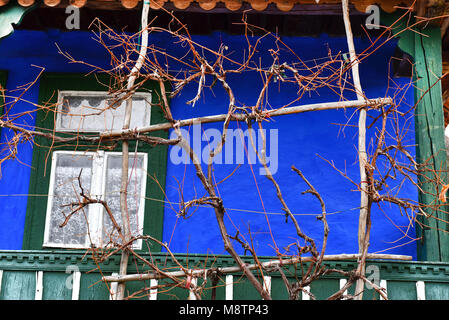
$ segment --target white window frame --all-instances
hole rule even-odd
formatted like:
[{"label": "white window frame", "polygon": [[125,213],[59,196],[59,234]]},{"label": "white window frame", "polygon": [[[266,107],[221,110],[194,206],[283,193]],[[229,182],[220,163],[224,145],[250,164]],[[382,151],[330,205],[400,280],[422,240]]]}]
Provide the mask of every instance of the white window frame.
[{"label": "white window frame", "polygon": [[[146,175],[147,177],[148,155],[146,152],[133,152],[129,155],[143,156],[143,170],[142,177],[143,179],[140,192],[140,200],[137,214],[138,228],[139,234],[143,234],[143,225],[145,208],[146,192],[146,186],[147,182]],[[122,155],[122,153],[114,151],[108,152],[100,151],[105,153],[103,166],[102,183],[102,196],[106,195],[106,187],[107,161],[109,156],[114,155]],[[141,249],[142,239],[138,239],[133,244],[132,248],[137,249]],[[103,225],[103,215],[107,214],[104,208],[100,203],[103,214],[101,217],[101,228]],[[103,246],[102,240],[102,227],[99,231],[100,246]]]},{"label": "white window frame", "polygon": [[[53,193],[55,184],[55,180],[57,157],[60,154],[69,154],[74,156],[81,155],[89,155],[93,156],[92,167],[92,175],[90,195],[97,198],[104,200],[106,185],[106,176],[107,160],[110,155],[121,155],[121,152],[109,152],[101,151],[93,152],[71,151],[54,151],[52,157],[48,199],[47,205],[43,247],[75,249],[82,249],[89,248],[91,244],[89,238],[89,234],[93,244],[97,247],[103,247],[102,235],[103,233],[103,217],[106,213],[104,207],[100,204],[89,204],[87,207],[88,224],[89,232],[85,236],[85,240],[84,244],[75,244],[53,243],[49,242],[50,233],[52,204],[54,195]],[[148,163],[148,154],[144,152],[137,152],[133,155],[143,156],[143,171],[142,175],[143,179],[141,187],[141,193],[137,216],[139,233],[143,233],[143,225],[145,206],[146,182],[146,171]],[[135,241],[132,247],[135,249],[141,249],[142,243],[142,239]]]},{"label": "white window frame", "polygon": [[[98,247],[103,246],[102,236],[103,234],[103,217],[106,213],[104,207],[100,204],[90,204],[83,210],[87,210],[89,232],[86,236],[84,244],[77,245],[73,244],[50,243],[50,228],[52,204],[54,195],[54,189],[57,158],[58,154],[85,155],[93,155],[91,188],[90,193],[92,197],[98,197],[104,200],[107,162],[108,155],[121,155],[121,152],[107,152],[103,151],[91,152],[74,151],[53,151],[50,178],[44,234],[44,247],[81,249],[88,248],[91,244],[89,237],[89,233],[93,244]],[[91,97],[106,97],[110,94],[106,91],[66,90],[58,90],[58,110],[55,122],[55,130],[61,132],[91,132],[96,133],[105,131],[99,128],[92,129],[61,128],[62,119],[61,115],[63,106],[62,100],[64,96],[77,95]],[[146,173],[148,162],[148,154],[145,152],[137,152],[133,154],[144,156],[141,197],[137,214],[138,224],[138,232],[142,234],[143,230],[145,204],[146,187],[147,181]],[[140,92],[132,94],[135,97],[142,98],[146,101],[148,108],[146,108],[144,123],[149,124],[151,120],[151,92]],[[135,241],[132,247],[135,249],[141,249],[142,239]],[[106,128],[109,130],[114,128]]]},{"label": "white window frame", "polygon": [[[58,100],[57,111],[58,109],[55,126],[57,132],[93,132],[91,133],[111,131],[115,129],[113,128],[107,128],[107,130],[93,129],[82,129],[78,130],[74,128],[61,128],[62,119],[61,114],[64,114],[63,107],[63,97],[67,95],[78,95],[94,97],[103,96],[107,96],[110,94],[106,91],[96,91],[74,90],[58,90]],[[137,92],[132,95],[135,97],[144,98],[148,105],[148,112],[145,113],[144,123],[149,125],[151,120],[151,92]],[[131,118],[131,129],[133,124]],[[117,129],[122,129],[121,128],[115,128]]]}]

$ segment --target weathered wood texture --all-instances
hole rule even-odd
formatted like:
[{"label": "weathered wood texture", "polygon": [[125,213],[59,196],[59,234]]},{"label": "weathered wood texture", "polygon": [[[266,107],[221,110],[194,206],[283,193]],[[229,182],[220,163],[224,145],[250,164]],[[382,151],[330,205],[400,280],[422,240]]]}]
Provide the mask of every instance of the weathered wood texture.
[{"label": "weathered wood texture", "polygon": [[[398,45],[400,49],[412,56],[414,60],[414,91],[416,108],[415,113],[415,128],[416,158],[419,164],[428,164],[427,170],[423,171],[424,175],[419,179],[423,191],[419,193],[419,200],[423,207],[437,204],[438,189],[432,180],[440,179],[440,183],[447,183],[447,162],[444,139],[444,119],[442,90],[440,78],[442,74],[442,58],[441,35],[439,27],[426,24],[415,26],[413,31],[403,29],[414,22],[406,18],[398,22],[394,22],[400,17],[400,13],[395,14],[381,14],[381,24],[388,26],[395,24],[392,30],[395,34],[400,32]],[[448,215],[440,211],[425,209],[430,218],[419,216],[418,220],[428,227],[422,228],[417,226],[417,237],[422,238],[418,243],[418,259],[424,261],[449,261],[449,238],[447,221]],[[433,169],[434,173],[429,173],[428,169]],[[442,209],[448,211],[447,207]]]},{"label": "weathered wood texture", "polygon": [[[442,72],[442,62],[440,28],[429,26],[420,30],[420,33],[415,33],[414,50],[416,77],[415,102],[416,102],[415,121],[417,152],[416,156],[419,163],[426,163],[439,177],[442,183],[447,183],[447,174],[446,155],[444,139],[444,116],[440,77]],[[449,236],[447,232],[447,214],[432,210],[426,210],[431,218],[420,217],[428,227],[422,230],[423,241],[419,247],[419,255],[422,260],[439,261],[449,261]],[[439,188],[433,183],[428,181],[436,180],[433,172],[426,172],[424,176],[420,178],[421,185],[424,191],[420,193],[419,200],[424,205],[433,205],[438,201],[434,195],[439,193]]]},{"label": "weathered wood texture", "polygon": [[[51,252],[47,251],[0,251],[0,300],[15,300],[34,299],[39,296],[43,300],[106,300],[110,299],[110,286],[101,281],[102,275],[111,275],[119,270],[120,256],[112,257],[101,268],[102,273],[95,269],[96,265],[89,256],[80,251]],[[449,287],[449,263],[438,262],[376,261],[369,260],[367,264],[373,269],[378,271],[378,277],[374,281],[387,289],[388,298],[393,300],[440,299],[448,299]],[[226,286],[228,276],[221,276],[218,282],[215,296],[217,300],[231,299],[236,300],[261,299],[253,287],[241,273],[237,272],[232,275],[228,286]],[[340,279],[339,274],[331,274],[311,283],[309,290],[317,300],[325,299],[342,287],[347,279]],[[220,256],[215,260],[206,255],[176,255],[177,259],[199,268],[204,266],[229,267],[234,264],[230,257]],[[158,280],[157,300],[168,300],[187,299],[189,293],[184,287],[162,286],[172,282],[169,280]],[[279,272],[273,272],[264,276],[270,276],[272,299],[288,299],[288,294]],[[126,283],[126,296],[137,293],[144,287],[149,287],[151,282],[147,281],[134,281]],[[165,254],[151,254],[154,263],[165,266],[171,270],[176,270],[176,264]],[[356,261],[326,261],[325,265],[330,268],[336,268],[344,270],[353,270],[357,265]],[[295,267],[284,265],[283,269],[290,281],[294,281]],[[379,299],[378,295],[373,289],[365,288],[364,299]],[[130,272],[149,270],[140,263],[130,262]],[[209,278],[202,298],[207,300],[212,298],[211,282]],[[148,295],[139,293],[132,299],[148,299]],[[313,299],[304,293],[299,295],[299,299]],[[80,277],[73,277],[73,270],[79,270]],[[353,294],[355,289],[353,284],[346,293]],[[252,259],[248,257],[241,257],[249,264]],[[200,275],[197,280],[200,286],[203,279]],[[38,275],[42,274],[42,280],[39,284]],[[144,255],[145,259],[150,259],[150,255]]]}]

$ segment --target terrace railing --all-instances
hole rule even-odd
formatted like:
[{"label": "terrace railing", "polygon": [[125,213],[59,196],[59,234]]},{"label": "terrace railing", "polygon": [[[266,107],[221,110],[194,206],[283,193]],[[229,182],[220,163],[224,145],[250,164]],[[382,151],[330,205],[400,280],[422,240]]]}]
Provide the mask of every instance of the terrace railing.
[{"label": "terrace railing", "polygon": [[[102,277],[116,274],[119,269],[120,256],[113,256],[99,265],[85,252],[77,251],[0,251],[0,299],[27,300],[104,300],[112,298],[116,284],[103,282]],[[375,281],[387,290],[387,298],[393,300],[449,300],[449,263],[432,262],[400,261],[368,260],[366,269],[371,271]],[[170,280],[151,280],[126,282],[126,294],[136,299],[165,300],[172,299],[189,299],[190,292],[184,288],[170,286]],[[215,286],[214,295],[217,300],[232,300],[261,299],[255,290],[240,274],[222,275]],[[233,260],[229,256],[184,255],[175,255],[189,269],[203,269],[205,265],[218,268],[234,266]],[[309,289],[315,299],[325,299],[342,287],[346,281],[335,274],[313,281]],[[288,293],[280,274],[271,273],[264,278],[266,287],[270,290],[273,299],[288,299]],[[176,271],[178,268],[167,254],[161,253],[145,257],[166,270]],[[355,261],[326,261],[325,264],[331,268],[346,270],[353,270],[357,265]],[[151,269],[133,260],[129,266],[129,273],[146,272]],[[363,299],[380,299],[379,294],[372,289],[366,288]],[[212,287],[209,280],[202,295],[202,299],[212,299]],[[291,266],[285,274],[293,280],[294,274],[300,271]],[[313,298],[304,292],[300,298],[306,300]],[[144,293],[139,290],[150,287],[154,288]],[[349,288],[348,293],[352,293],[354,288]],[[198,283],[204,280],[199,278]],[[248,258],[248,263],[253,262]]]}]

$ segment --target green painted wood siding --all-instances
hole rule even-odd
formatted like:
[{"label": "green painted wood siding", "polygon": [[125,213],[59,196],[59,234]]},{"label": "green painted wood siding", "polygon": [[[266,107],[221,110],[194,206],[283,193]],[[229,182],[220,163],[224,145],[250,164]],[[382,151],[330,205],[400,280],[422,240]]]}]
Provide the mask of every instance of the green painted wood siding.
[{"label": "green painted wood siding", "polygon": [[[427,170],[421,170],[422,174],[419,179],[421,189],[419,193],[419,201],[430,217],[418,216],[417,237],[422,239],[418,242],[418,259],[424,261],[449,261],[449,239],[447,219],[447,214],[427,208],[425,206],[439,204],[437,196],[441,189],[441,184],[437,187],[433,181],[439,179],[440,183],[447,183],[448,179],[446,171],[447,165],[444,137],[444,116],[440,77],[442,73],[442,54],[440,30],[439,26],[426,23],[412,28],[417,31],[405,30],[406,24],[410,25],[414,22],[406,17],[398,20],[405,12],[399,10],[392,14],[381,13],[381,21],[383,25],[390,26],[394,23],[393,33],[400,32],[398,44],[399,48],[413,57],[414,61],[414,91],[416,107],[415,114],[416,159],[418,163],[427,165]],[[447,207],[441,207],[445,211],[449,211]],[[421,229],[421,224],[427,226]]]},{"label": "green painted wood siding", "polygon": [[[447,183],[447,172],[444,132],[444,118],[440,78],[442,71],[441,43],[440,28],[435,26],[430,26],[415,34],[415,56],[416,80],[415,99],[418,103],[415,113],[415,123],[417,150],[416,156],[418,163],[428,163],[434,172],[423,172],[423,176],[418,179],[423,190],[420,194],[420,202],[424,205],[431,205],[439,203],[434,195],[441,191],[441,185],[437,188],[434,183],[429,181],[435,180],[434,171],[438,175],[441,183]],[[426,226],[423,231],[423,240],[421,244],[419,254],[422,260],[435,261],[449,261],[449,238],[446,212],[424,209],[432,218],[419,217]]]},{"label": "green painted wood siding", "polygon": [[43,300],[72,300],[72,291],[67,284],[70,283],[70,279],[71,275],[67,273],[59,272],[55,272],[49,271],[43,273],[43,282],[44,286],[43,295]]},{"label": "green painted wood siding", "polygon": [[397,281],[393,280],[388,282],[388,293],[389,299],[394,300],[415,300],[417,296],[416,285],[416,283],[412,281]]},{"label": "green painted wood siding", "polygon": [[36,278],[36,273],[27,271],[17,271],[4,271],[2,278],[2,285],[0,295],[1,300],[35,300]]},{"label": "green painted wood siding", "polygon": [[[113,256],[105,263],[101,265],[101,274],[96,267],[96,263],[88,256],[79,251],[62,251],[58,252],[40,251],[0,251],[0,270],[1,276],[0,299],[33,300],[37,295],[37,278],[39,271],[42,275],[41,299],[46,300],[106,300],[110,299],[111,284],[107,285],[101,281],[102,275],[111,275],[119,270],[120,256]],[[424,291],[423,300],[449,300],[449,263],[436,262],[368,261],[368,265],[378,267],[380,278],[386,285],[388,298],[392,300],[418,300],[417,282],[422,284]],[[310,291],[319,300],[325,299],[340,289],[340,278],[335,274],[318,279],[311,284]],[[241,274],[234,274],[232,282],[233,300],[260,300],[260,296]],[[157,300],[170,300],[187,299],[189,293],[184,287],[162,286],[171,282],[167,280],[160,280],[157,295]],[[272,299],[283,300],[289,299],[287,290],[279,273],[270,273]],[[203,255],[175,255],[179,261],[194,261],[199,268],[211,266],[210,257]],[[151,256],[155,264],[162,265],[171,270],[175,270],[177,265],[167,255],[160,253]],[[134,281],[126,284],[126,295],[128,296],[150,286],[150,281]],[[336,268],[348,271],[356,269],[356,261],[332,262],[327,261],[325,265],[330,268]],[[217,283],[216,300],[226,300],[228,287],[223,275]],[[213,265],[214,267],[229,266],[234,264],[229,256],[218,256]],[[146,270],[143,265],[134,261],[129,264],[129,273]],[[207,300],[211,299],[212,291],[209,279],[201,298]],[[366,290],[363,298],[367,300],[379,299],[379,295],[372,290]],[[290,281],[294,281],[295,268],[284,266],[284,271]],[[78,286],[74,283],[73,270],[78,270],[80,274]],[[148,294],[139,293],[135,299],[148,300]],[[303,294],[298,299],[309,299],[307,295]],[[245,262],[250,263],[251,259],[243,256]],[[354,287],[348,289],[349,294],[354,293]],[[270,259],[270,257],[263,257],[262,261]],[[200,285],[204,280],[198,279]],[[147,260],[151,257],[144,255]]]}]

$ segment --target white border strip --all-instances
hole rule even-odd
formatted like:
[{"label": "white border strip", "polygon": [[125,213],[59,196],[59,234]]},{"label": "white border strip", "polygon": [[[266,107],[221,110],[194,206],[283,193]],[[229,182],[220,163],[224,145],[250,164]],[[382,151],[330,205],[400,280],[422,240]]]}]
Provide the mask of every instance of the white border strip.
[{"label": "white border strip", "polygon": [[225,300],[233,300],[233,276],[231,275],[227,275],[225,279]]},{"label": "white border strip", "polygon": [[[339,280],[339,289],[341,289],[346,285],[347,281],[347,279],[343,279],[343,278]],[[346,289],[343,294],[344,295],[346,296],[348,293],[347,289]]]},{"label": "white border strip", "polygon": [[72,300],[79,300],[80,286],[81,276],[81,272],[79,271],[74,271],[72,281],[73,281],[72,290]]},{"label": "white border strip", "polygon": [[[189,289],[189,295],[188,300],[197,300],[196,296],[193,290],[191,289]],[[197,278],[193,278],[191,281],[191,285],[192,283],[195,288],[197,284]]]},{"label": "white border strip", "polygon": [[[150,300],[157,300],[157,296],[158,290],[157,288],[152,288],[154,289],[150,289],[149,301]],[[150,287],[156,287],[158,284],[158,280],[154,279],[151,279],[150,282]]]},{"label": "white border strip", "polygon": [[36,277],[35,296],[35,300],[42,300],[43,294],[43,271],[37,271],[36,273]]},{"label": "white border strip", "polygon": [[[110,291],[109,300],[115,300],[115,297],[117,293],[118,289],[118,282],[115,282],[110,284]],[[111,276],[118,276],[118,273],[112,273]]]},{"label": "white border strip", "polygon": [[[385,289],[385,291],[384,292],[388,299],[388,291],[387,284],[387,280],[380,280],[380,287]],[[381,294],[380,296],[380,300],[385,300]]]},{"label": "white border strip", "polygon": [[417,300],[426,300],[425,293],[425,285],[424,281],[417,281],[416,284]]},{"label": "white border strip", "polygon": [[[310,295],[307,293],[303,291],[302,292],[302,300],[310,300]],[[302,288],[308,292],[310,292],[310,286],[304,286],[306,287]]]},{"label": "white border strip", "polygon": [[271,295],[271,276],[265,276],[263,277],[264,281],[264,289],[268,291],[267,292]]},{"label": "white border strip", "polygon": [[4,270],[0,270],[0,295],[1,293],[2,285],[3,271]]}]

